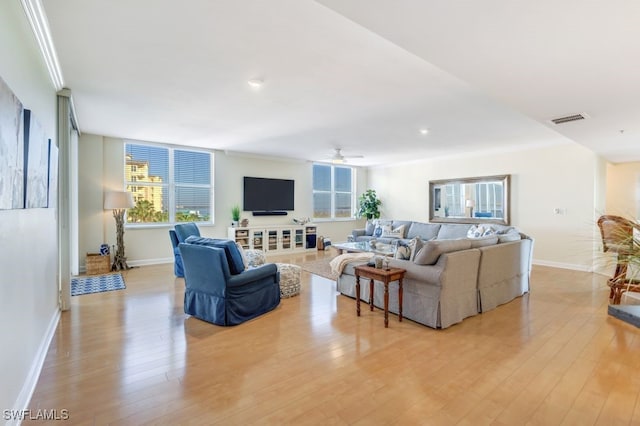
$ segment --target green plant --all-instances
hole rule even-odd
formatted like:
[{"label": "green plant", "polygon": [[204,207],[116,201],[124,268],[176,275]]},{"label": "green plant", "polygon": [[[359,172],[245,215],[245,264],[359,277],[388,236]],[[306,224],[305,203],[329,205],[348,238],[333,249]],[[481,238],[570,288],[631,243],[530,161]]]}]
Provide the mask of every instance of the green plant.
[{"label": "green plant", "polygon": [[232,220],[236,222],[240,220],[240,208],[238,205],[234,205],[231,210],[232,218]]},{"label": "green plant", "polygon": [[358,217],[365,217],[367,220],[379,218],[381,214],[379,208],[382,203],[378,197],[375,190],[369,189],[359,196],[359,208],[355,215]]}]

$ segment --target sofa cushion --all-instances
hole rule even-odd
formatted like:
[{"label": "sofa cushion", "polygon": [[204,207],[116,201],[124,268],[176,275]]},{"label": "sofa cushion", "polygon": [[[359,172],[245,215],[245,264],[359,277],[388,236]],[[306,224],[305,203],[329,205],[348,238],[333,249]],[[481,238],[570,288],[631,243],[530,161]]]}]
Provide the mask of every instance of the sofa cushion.
[{"label": "sofa cushion", "polygon": [[245,270],[245,268],[242,256],[235,242],[230,240],[208,238],[204,237],[190,236],[185,241],[185,243],[199,245],[209,246],[223,249],[225,253],[229,267],[230,272],[233,276],[239,274]]},{"label": "sofa cushion", "polygon": [[497,244],[498,242],[498,238],[500,238],[496,235],[491,235],[489,236],[477,238],[470,238],[469,240],[471,243],[471,248],[478,248]]},{"label": "sofa cushion", "polygon": [[425,242],[421,250],[415,255],[414,262],[415,264],[424,265],[434,265],[438,260],[441,254],[457,251],[469,249],[471,248],[471,242],[467,239],[461,239],[457,240],[433,240]]},{"label": "sofa cushion", "polygon": [[436,238],[436,237],[441,226],[440,224],[435,224],[416,222],[412,222],[406,234],[406,238],[411,239],[417,237],[421,237],[422,240],[430,240]]},{"label": "sofa cushion", "polygon": [[437,239],[441,240],[444,239],[458,239],[467,237],[467,233],[471,225],[461,224],[442,224],[438,232]]}]

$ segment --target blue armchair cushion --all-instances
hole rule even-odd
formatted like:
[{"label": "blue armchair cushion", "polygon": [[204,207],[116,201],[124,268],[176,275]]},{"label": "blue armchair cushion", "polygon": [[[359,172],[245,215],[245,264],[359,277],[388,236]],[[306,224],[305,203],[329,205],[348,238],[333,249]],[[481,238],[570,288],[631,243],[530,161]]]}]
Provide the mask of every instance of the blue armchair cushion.
[{"label": "blue armchair cushion", "polygon": [[229,240],[208,238],[204,237],[190,236],[185,241],[185,243],[190,244],[209,246],[223,249],[225,253],[227,260],[230,272],[233,276],[242,273],[245,269],[243,258],[235,242]]},{"label": "blue armchair cushion", "polygon": [[195,236],[200,237],[200,234],[198,226],[195,223],[191,222],[187,223],[176,224],[174,228],[175,228],[175,232],[179,242],[185,242],[187,238],[191,236]]}]

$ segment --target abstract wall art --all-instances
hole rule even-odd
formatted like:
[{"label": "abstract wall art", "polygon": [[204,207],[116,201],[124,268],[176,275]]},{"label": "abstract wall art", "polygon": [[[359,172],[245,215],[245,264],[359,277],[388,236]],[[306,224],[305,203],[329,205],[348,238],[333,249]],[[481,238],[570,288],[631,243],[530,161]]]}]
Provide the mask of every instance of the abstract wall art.
[{"label": "abstract wall art", "polygon": [[25,168],[25,208],[46,208],[48,200],[49,162],[49,139],[46,137],[42,126],[34,116],[30,110],[24,108],[24,142]]},{"label": "abstract wall art", "polygon": [[0,204],[0,210],[17,209],[24,208],[24,143],[23,120],[23,108],[22,104],[1,77],[0,79]]}]

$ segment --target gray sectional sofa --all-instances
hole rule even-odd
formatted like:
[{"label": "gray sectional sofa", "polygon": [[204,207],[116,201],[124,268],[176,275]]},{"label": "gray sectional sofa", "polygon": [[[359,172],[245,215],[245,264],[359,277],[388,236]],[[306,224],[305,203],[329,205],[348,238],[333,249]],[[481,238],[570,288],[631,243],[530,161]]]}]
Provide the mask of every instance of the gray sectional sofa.
[{"label": "gray sectional sofa", "polygon": [[[419,237],[423,246],[417,248],[410,259],[392,259],[389,266],[407,269],[404,281],[403,316],[419,323],[435,328],[446,328],[466,318],[492,309],[528,292],[533,246],[533,239],[512,227],[493,224],[484,225],[480,230],[484,233],[489,225],[494,232],[477,238],[468,238],[468,232],[473,225],[464,224],[438,224],[402,221],[392,221],[392,230],[405,225],[402,236],[390,237],[375,236],[372,229],[355,229],[352,234],[356,241],[375,239],[380,242],[390,243],[396,240],[407,243]],[[364,262],[354,262],[347,265],[337,280],[337,290],[346,296],[355,297],[355,278],[354,267]],[[397,282],[390,284],[389,301],[389,311],[398,313]],[[376,284],[374,292],[374,305],[383,307],[383,286]],[[361,297],[366,301],[369,297],[368,285],[361,285]]]}]

